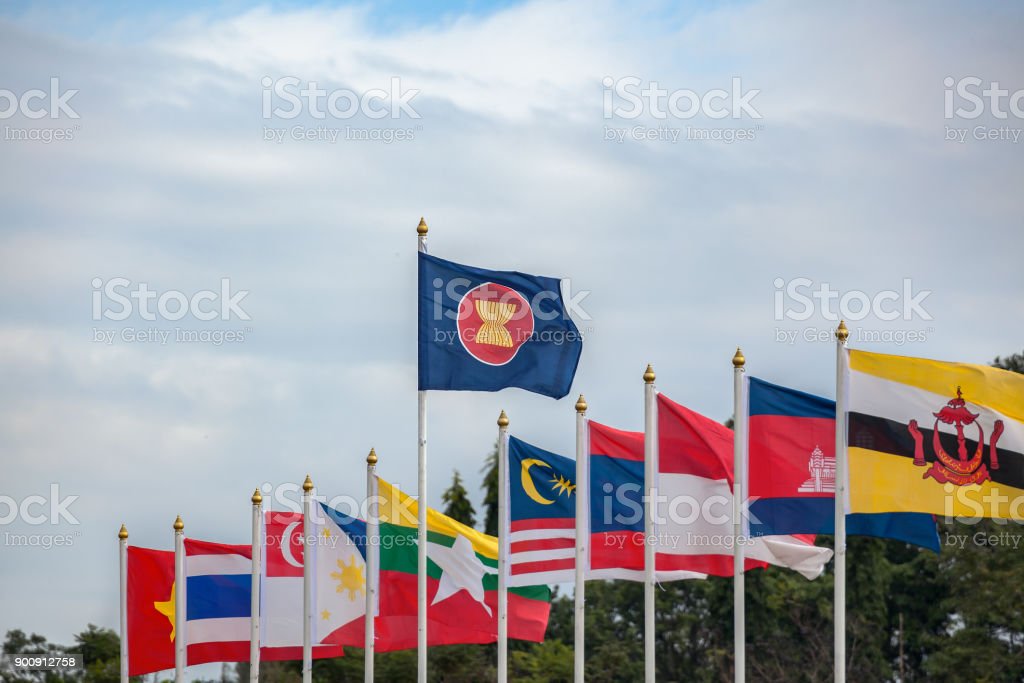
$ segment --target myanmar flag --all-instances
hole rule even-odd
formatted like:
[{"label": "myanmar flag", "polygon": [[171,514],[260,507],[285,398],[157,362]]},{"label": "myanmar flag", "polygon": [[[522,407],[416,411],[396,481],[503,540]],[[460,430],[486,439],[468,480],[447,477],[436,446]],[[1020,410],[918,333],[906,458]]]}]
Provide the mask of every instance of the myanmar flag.
[{"label": "myanmar flag", "polygon": [[850,350],[848,354],[848,434],[850,511],[854,513],[900,512],[924,512],[948,516],[1010,518],[1024,521],[1024,375],[985,366],[896,356]]},{"label": "myanmar flag", "polygon": [[[428,538],[428,645],[497,642],[497,539],[458,522],[432,509],[427,510]],[[417,501],[378,477],[379,543],[380,570],[378,586],[379,606],[375,624],[376,650],[385,651],[415,648],[417,644]],[[510,638],[536,642],[543,642],[550,610],[550,589],[546,586],[508,588],[508,633]],[[341,644],[361,647],[363,643],[363,622],[361,618],[336,632],[336,637],[328,638]]]}]

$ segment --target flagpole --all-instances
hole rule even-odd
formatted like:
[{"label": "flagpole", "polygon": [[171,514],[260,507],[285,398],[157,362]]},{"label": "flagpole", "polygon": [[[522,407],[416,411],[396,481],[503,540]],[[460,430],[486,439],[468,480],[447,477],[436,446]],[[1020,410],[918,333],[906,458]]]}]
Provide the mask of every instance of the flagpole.
[{"label": "flagpole", "polygon": [[[417,542],[418,546],[417,581],[417,683],[427,683],[427,649],[428,645],[427,620],[427,479],[427,428],[426,424],[427,392],[420,389],[418,396],[418,515]],[[417,228],[419,253],[426,253],[428,227],[422,216]]]},{"label": "flagpole", "polygon": [[259,678],[260,646],[259,624],[260,620],[260,603],[262,548],[262,496],[258,487],[251,496],[252,510],[251,584],[250,617],[250,666],[249,679],[250,683],[257,683]]},{"label": "flagpole", "polygon": [[655,489],[654,482],[657,471],[657,418],[656,389],[654,383],[656,377],[652,367],[649,363],[642,377],[645,383],[645,399],[644,403],[645,427],[644,448],[645,490],[644,503],[645,525],[644,564],[645,571],[644,592],[644,606],[645,618],[644,641],[645,683],[655,683],[655,565],[656,557],[653,537],[655,532],[653,496]]},{"label": "flagpole", "polygon": [[847,399],[846,344],[849,333],[844,321],[840,321],[835,333],[836,339],[836,413],[835,446],[836,471],[835,488],[835,542],[834,613],[834,679],[836,683],[845,683],[846,673],[846,640],[845,636],[846,614],[846,502],[848,474],[847,433]]},{"label": "flagpole", "polygon": [[175,569],[175,588],[174,623],[173,627],[175,632],[175,683],[185,683],[185,669],[187,665],[187,637],[186,632],[187,614],[186,610],[187,603],[186,598],[187,582],[185,574],[184,524],[179,514],[173,524],[174,534]]},{"label": "flagpole", "polygon": [[122,524],[118,533],[119,544],[120,584],[120,599],[119,614],[120,636],[120,683],[129,683],[128,668],[129,663],[128,654],[127,597],[127,567],[128,533],[126,526]]},{"label": "flagpole", "polygon": [[508,431],[509,419],[503,409],[498,418],[498,536],[498,584],[497,607],[498,668],[497,677],[498,683],[506,683],[508,679],[508,632],[507,609],[507,579],[508,565],[507,561],[508,539]]},{"label": "flagpole", "polygon": [[734,579],[734,682],[743,683],[745,679],[745,584],[742,516],[745,485],[746,451],[745,447],[746,431],[746,414],[744,397],[744,374],[745,358],[738,346],[732,361],[734,369],[734,483],[733,489]]},{"label": "flagpole", "polygon": [[367,467],[366,549],[366,580],[364,628],[364,683],[372,683],[374,678],[375,619],[376,609],[378,574],[377,555],[379,510],[377,509],[376,476],[375,470],[378,458],[372,447],[366,459]]},{"label": "flagpole", "polygon": [[312,594],[313,550],[312,492],[314,485],[308,474],[302,486],[303,492],[303,619],[302,683],[312,683],[312,663],[313,613]]},{"label": "flagpole", "polygon": [[585,670],[585,574],[587,554],[587,530],[589,487],[587,474],[586,433],[586,413],[588,406],[582,393],[575,404],[576,416],[576,483],[575,558],[574,616],[574,683],[583,683]]}]

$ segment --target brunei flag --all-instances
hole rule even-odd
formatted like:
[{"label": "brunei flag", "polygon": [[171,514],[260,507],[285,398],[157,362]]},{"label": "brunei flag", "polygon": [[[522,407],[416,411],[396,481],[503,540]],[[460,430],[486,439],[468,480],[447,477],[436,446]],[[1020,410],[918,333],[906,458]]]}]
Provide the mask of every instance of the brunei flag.
[{"label": "brunei flag", "polygon": [[[466,643],[491,643],[497,641],[497,538],[482,533],[432,509],[427,510],[428,575],[428,642],[429,646]],[[379,535],[378,615],[375,621],[376,648],[381,651],[415,648],[417,641],[417,501],[378,477]],[[543,642],[550,610],[550,589],[546,586],[508,588],[508,634],[510,638],[538,642]],[[361,647],[363,618],[359,617],[354,627],[340,630],[337,642]]]},{"label": "brunei flag", "polygon": [[913,511],[952,516],[1010,518],[1024,521],[1024,376],[987,366],[944,362],[850,350],[848,354],[848,435],[850,512],[861,513]]}]

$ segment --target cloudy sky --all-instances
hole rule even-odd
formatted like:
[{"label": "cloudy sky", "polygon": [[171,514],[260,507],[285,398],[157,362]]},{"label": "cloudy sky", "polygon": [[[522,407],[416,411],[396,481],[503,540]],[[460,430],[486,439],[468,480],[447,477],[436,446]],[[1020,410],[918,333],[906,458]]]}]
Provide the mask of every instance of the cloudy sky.
[{"label": "cloudy sky", "polygon": [[[825,285],[847,299],[854,347],[980,363],[1024,348],[1022,181],[1024,54],[1021,7],[938,4],[739,2],[712,6],[605,2],[459,2],[435,12],[425,2],[252,4],[239,0],[211,10],[194,3],[6,3],[0,13],[0,284],[0,496],[0,514],[57,484],[72,517],[41,524],[0,517],[0,632],[19,627],[65,643],[88,623],[117,627],[117,527],[125,521],[136,544],[169,549],[176,513],[192,537],[247,543],[250,493],[313,477],[321,494],[356,496],[364,489],[363,458],[375,446],[383,476],[416,493],[415,227],[422,214],[430,225],[430,252],[460,262],[569,278],[568,288],[583,296],[576,321],[587,337],[572,394],[561,402],[521,392],[430,395],[430,501],[434,505],[457,467],[480,503],[480,469],[504,407],[515,435],[551,450],[572,453],[574,397],[585,392],[593,418],[623,428],[641,428],[643,366],[653,362],[662,392],[719,420],[731,415],[731,355],[742,345],[751,374],[832,396],[834,347],[813,337],[836,324],[819,300],[806,309],[799,297]],[[145,320],[138,304],[124,321],[102,315],[120,308],[102,289],[119,278],[157,293],[242,295],[228,320]],[[70,538],[63,548],[17,548],[9,534]],[[295,107],[278,90],[323,89],[322,99]],[[880,296],[881,310],[858,305]],[[178,341],[176,327],[200,341]]]}]

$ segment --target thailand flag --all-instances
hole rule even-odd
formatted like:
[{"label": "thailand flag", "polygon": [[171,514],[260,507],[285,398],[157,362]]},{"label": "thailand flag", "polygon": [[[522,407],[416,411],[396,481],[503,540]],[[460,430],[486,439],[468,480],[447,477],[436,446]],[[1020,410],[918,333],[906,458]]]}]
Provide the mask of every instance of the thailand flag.
[{"label": "thailand flag", "polygon": [[[644,433],[619,430],[588,420],[589,486],[589,578],[644,581],[645,520],[643,500],[644,492]],[[670,562],[666,565],[662,557],[656,556],[656,581],[706,578],[698,562]]]},{"label": "thailand flag", "polygon": [[189,665],[213,662],[248,661],[250,654],[251,600],[251,580],[252,574],[251,545],[229,545],[186,538],[185,548],[187,624],[186,629],[188,660]]},{"label": "thailand flag", "polygon": [[[249,661],[250,656],[251,602],[251,545],[233,545],[186,539],[186,585],[188,665],[215,662]],[[300,630],[297,642],[283,644],[270,644],[265,637],[261,642],[261,659],[268,661],[302,659],[302,639]],[[330,651],[314,648],[314,655],[318,657],[339,656],[343,655],[341,647],[333,647]],[[302,609],[301,573],[299,583],[299,601],[296,607],[300,621]]]},{"label": "thailand flag", "polygon": [[[753,536],[800,533],[833,534],[835,519],[835,402],[827,399],[770,383],[753,377],[748,380],[749,423],[748,481],[750,532]],[[940,552],[940,543],[933,515],[920,513],[879,513],[875,514],[847,514],[846,525],[848,535],[863,535],[896,539]]]},{"label": "thailand flag", "polygon": [[[696,569],[720,576],[732,576],[735,538],[733,528],[733,430],[659,395],[657,399],[658,424],[658,493],[661,498],[658,515],[665,521],[658,528],[658,567]],[[742,536],[746,569],[769,564],[791,568],[810,579],[818,577],[833,554],[831,550],[814,546],[812,537],[772,536],[755,538]]]},{"label": "thailand flag", "polygon": [[576,464],[574,460],[532,446],[514,437],[510,437],[508,450],[509,532],[509,586],[523,586],[573,582],[575,574],[575,520],[576,496],[584,492],[576,483]]}]

